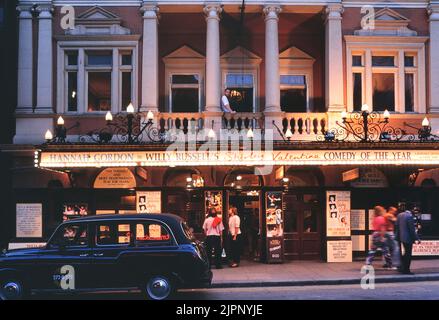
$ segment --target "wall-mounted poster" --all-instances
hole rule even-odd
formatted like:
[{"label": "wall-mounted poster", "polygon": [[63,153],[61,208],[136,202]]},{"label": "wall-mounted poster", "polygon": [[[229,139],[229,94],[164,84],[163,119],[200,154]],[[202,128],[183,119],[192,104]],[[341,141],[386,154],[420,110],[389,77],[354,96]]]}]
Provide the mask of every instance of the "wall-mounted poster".
[{"label": "wall-mounted poster", "polygon": [[348,237],[351,235],[350,222],[350,203],[351,197],[350,191],[326,191],[326,198],[327,208],[326,212],[327,218],[327,237]]},{"label": "wall-mounted poster", "polygon": [[265,210],[266,220],[267,249],[267,263],[275,263],[282,262],[283,258],[283,231],[284,227],[283,222],[283,213],[282,192],[275,191],[266,192],[266,206]]},{"label": "wall-mounted poster", "polygon": [[136,194],[136,209],[138,213],[160,213],[161,211],[161,191],[137,191]]},{"label": "wall-mounted poster", "polygon": [[352,241],[348,240],[344,240],[340,241],[327,241],[327,262],[352,262]]},{"label": "wall-mounted poster", "polygon": [[211,208],[215,208],[217,212],[218,215],[222,215],[223,211],[223,196],[222,191],[205,191],[205,214],[207,214],[208,210]]},{"label": "wall-mounted poster", "polygon": [[365,230],[366,224],[366,213],[364,209],[352,209],[350,213],[351,226],[351,230]]},{"label": "wall-mounted poster", "polygon": [[71,204],[65,204],[63,207],[63,221],[74,219],[79,217],[83,217],[88,215],[88,204],[84,203],[75,204],[69,203]]},{"label": "wall-mounted poster", "polygon": [[37,238],[42,237],[42,203],[16,203],[16,238]]},{"label": "wall-mounted poster", "polygon": [[132,188],[136,188],[136,180],[134,175],[129,168],[119,167],[115,168],[107,168],[101,171],[96,178],[94,182],[94,188],[127,188],[125,189]]},{"label": "wall-mounted poster", "polygon": [[420,244],[414,244],[413,247],[413,256],[439,256],[439,240],[422,240]]},{"label": "wall-mounted poster", "polygon": [[352,244],[352,251],[356,251],[363,252],[366,250],[366,236],[364,235],[353,235],[351,236]]}]

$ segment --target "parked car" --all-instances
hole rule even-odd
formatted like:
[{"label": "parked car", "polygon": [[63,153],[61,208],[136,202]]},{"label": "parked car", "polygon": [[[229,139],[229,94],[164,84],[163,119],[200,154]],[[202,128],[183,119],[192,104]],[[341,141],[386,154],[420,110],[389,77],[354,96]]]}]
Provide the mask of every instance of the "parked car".
[{"label": "parked car", "polygon": [[146,298],[160,300],[168,298],[179,288],[194,288],[205,287],[211,285],[212,275],[204,246],[194,238],[190,230],[180,217],[169,214],[139,214],[135,215],[105,215],[80,218],[62,223],[51,236],[45,247],[33,249],[20,249],[7,251],[0,256],[0,299],[23,299],[32,291],[48,290],[72,292],[105,289],[125,289],[140,288]]}]

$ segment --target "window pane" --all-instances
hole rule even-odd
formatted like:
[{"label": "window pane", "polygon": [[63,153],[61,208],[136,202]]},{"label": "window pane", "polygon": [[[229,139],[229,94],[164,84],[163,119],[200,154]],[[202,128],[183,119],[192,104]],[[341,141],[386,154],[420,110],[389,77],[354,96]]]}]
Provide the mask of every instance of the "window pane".
[{"label": "window pane", "polygon": [[404,66],[407,67],[413,67],[414,65],[414,57],[412,56],[405,56],[404,59]]},{"label": "window pane", "polygon": [[123,54],[122,56],[122,60],[121,58],[122,65],[126,66],[127,65],[131,65],[132,63],[132,55],[131,53],[129,54]]},{"label": "window pane", "polygon": [[230,105],[232,109],[233,110],[237,112],[253,112],[253,88],[228,87],[231,91],[230,100],[229,98]]},{"label": "window pane", "polygon": [[132,100],[131,94],[132,90],[131,72],[123,72],[122,75],[122,93],[121,91],[122,97],[122,110],[126,110],[126,108]]},{"label": "window pane", "polygon": [[88,53],[87,58],[87,64],[90,66],[111,66],[112,64],[112,56],[111,52],[97,52],[95,53]]},{"label": "window pane", "polygon": [[96,241],[98,245],[107,245],[130,244],[130,224],[126,224],[120,223],[122,224],[103,224],[97,226],[97,234]]},{"label": "window pane", "polygon": [[280,93],[281,95],[281,110],[285,112],[307,112],[306,93],[306,88],[293,88],[291,89],[282,89]]},{"label": "window pane", "polygon": [[354,110],[358,111],[361,110],[362,102],[362,74],[360,73],[354,73],[353,76],[353,104]]},{"label": "window pane", "polygon": [[172,84],[198,84],[199,82],[198,75],[172,75]]},{"label": "window pane", "polygon": [[88,72],[88,111],[109,111],[111,108],[111,72]]},{"label": "window pane", "polygon": [[304,210],[303,213],[303,232],[307,233],[312,232],[317,232],[317,214],[315,211],[311,210]]},{"label": "window pane", "polygon": [[199,112],[199,99],[198,88],[172,88],[172,112]]},{"label": "window pane", "polygon": [[147,222],[148,223],[140,223],[136,225],[136,245],[164,245],[169,244],[171,238],[169,233],[165,227],[160,224]]},{"label": "window pane", "polygon": [[362,56],[360,55],[356,55],[352,56],[352,66],[362,66]]},{"label": "window pane", "polygon": [[87,227],[84,223],[79,225],[68,225],[62,228],[54,240],[52,244],[58,246],[62,245],[67,247],[70,246],[86,246],[88,243]]},{"label": "window pane", "polygon": [[67,53],[67,62],[69,66],[77,66],[78,64],[78,56],[77,52]]},{"label": "window pane", "polygon": [[305,85],[305,76],[301,75],[281,75],[280,78],[280,84],[285,85]]},{"label": "window pane", "polygon": [[394,56],[373,56],[372,59],[372,66],[394,66]]},{"label": "window pane", "polygon": [[374,73],[372,78],[373,80],[373,109],[376,111],[383,111],[387,109],[390,111],[395,111],[395,90],[394,73]]},{"label": "window pane", "polygon": [[236,87],[246,87],[253,86],[253,76],[250,74],[228,74],[226,77],[226,86],[227,88]]},{"label": "window pane", "polygon": [[68,103],[68,111],[77,111],[77,72],[69,72],[68,75],[68,89],[67,93]]},{"label": "window pane", "polygon": [[413,112],[414,110],[414,75],[412,74],[405,74],[405,111],[408,112]]}]

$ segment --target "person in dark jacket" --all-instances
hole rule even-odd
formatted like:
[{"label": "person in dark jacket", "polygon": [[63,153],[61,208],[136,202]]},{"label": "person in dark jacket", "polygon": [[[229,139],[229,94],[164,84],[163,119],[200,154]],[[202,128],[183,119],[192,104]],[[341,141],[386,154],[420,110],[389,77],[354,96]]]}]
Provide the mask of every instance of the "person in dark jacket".
[{"label": "person in dark jacket", "polygon": [[410,267],[412,256],[412,251],[413,243],[418,243],[419,245],[420,241],[415,229],[415,223],[412,212],[410,210],[406,210],[406,211],[399,213],[395,225],[395,238],[399,243],[401,249],[401,244],[404,248],[404,254],[402,254],[402,250],[400,250],[401,254],[401,264],[398,270],[404,274],[414,274],[410,271]]}]

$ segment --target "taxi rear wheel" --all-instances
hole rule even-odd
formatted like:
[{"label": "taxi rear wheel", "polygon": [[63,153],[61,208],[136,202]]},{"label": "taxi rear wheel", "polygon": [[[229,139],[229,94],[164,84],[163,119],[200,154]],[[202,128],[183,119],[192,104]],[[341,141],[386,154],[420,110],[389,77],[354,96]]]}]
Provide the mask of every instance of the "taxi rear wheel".
[{"label": "taxi rear wheel", "polygon": [[21,300],[25,298],[27,294],[26,295],[27,292],[22,281],[20,279],[16,278],[12,278],[8,279],[5,279],[0,281],[0,300]]},{"label": "taxi rear wheel", "polygon": [[155,275],[150,277],[144,285],[142,290],[145,297],[150,300],[164,300],[169,298],[175,293],[176,289],[174,282],[169,276],[159,275]]}]

